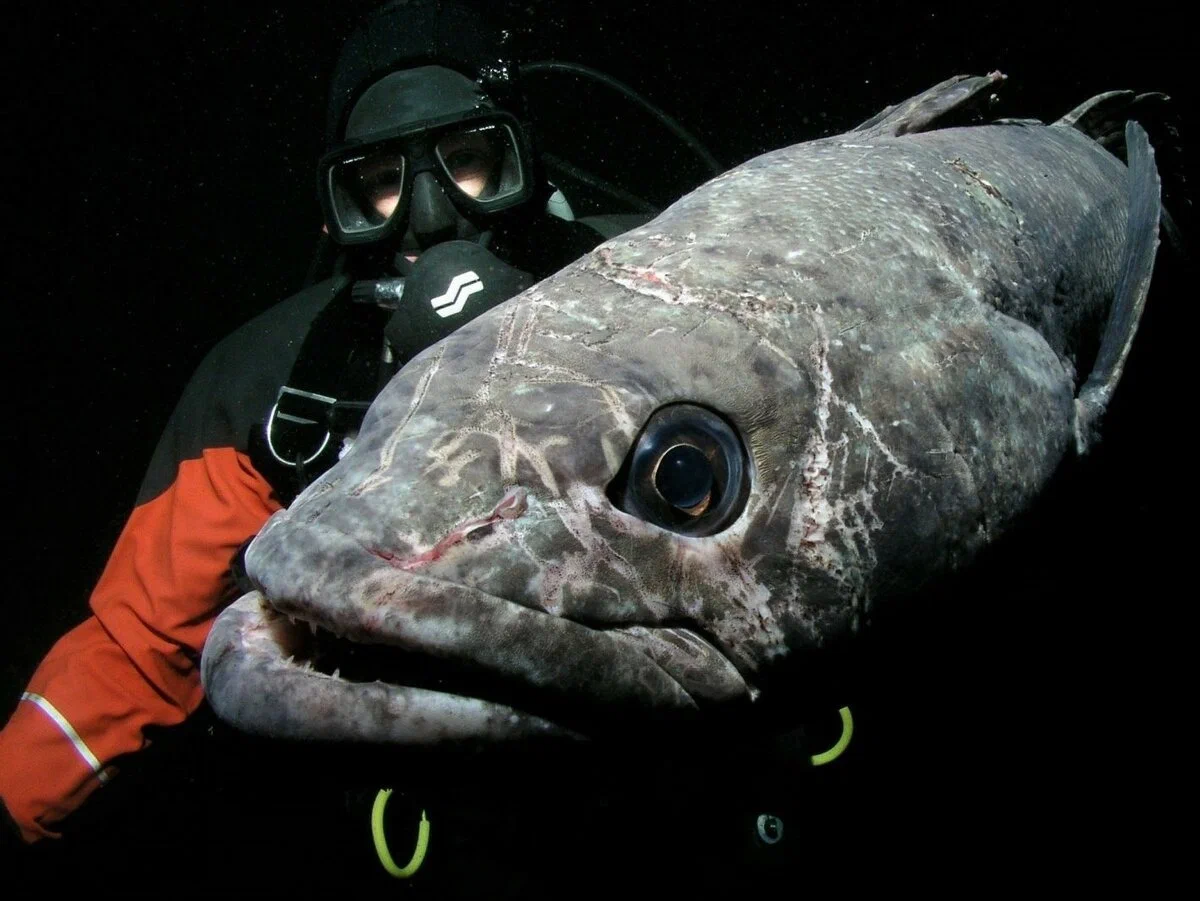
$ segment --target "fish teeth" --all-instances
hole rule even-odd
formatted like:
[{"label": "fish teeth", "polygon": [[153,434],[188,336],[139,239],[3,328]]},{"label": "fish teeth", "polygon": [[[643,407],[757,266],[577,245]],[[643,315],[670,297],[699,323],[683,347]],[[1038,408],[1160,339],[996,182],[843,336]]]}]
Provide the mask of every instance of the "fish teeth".
[{"label": "fish teeth", "polygon": [[332,674],[332,677],[336,679],[340,678],[340,668],[335,668],[335,669]]},{"label": "fish teeth", "polygon": [[310,622],[308,623],[311,633],[314,637],[317,634],[318,628],[315,622]]},{"label": "fish teeth", "polygon": [[291,625],[295,626],[296,624],[296,617],[293,615],[288,615],[288,619]]}]

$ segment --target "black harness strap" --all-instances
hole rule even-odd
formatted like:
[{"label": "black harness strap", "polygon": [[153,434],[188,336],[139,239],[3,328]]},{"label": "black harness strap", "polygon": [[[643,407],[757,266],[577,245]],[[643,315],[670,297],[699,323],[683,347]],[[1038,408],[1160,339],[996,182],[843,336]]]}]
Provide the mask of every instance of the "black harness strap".
[{"label": "black harness strap", "polygon": [[286,384],[281,387],[266,421],[253,426],[248,444],[251,461],[274,488],[285,505],[290,503],[304,488],[334,464],[340,456],[344,439],[356,432],[369,405],[380,389],[383,354],[383,327],[391,313],[372,304],[354,303],[348,280],[337,288],[331,301],[319,312],[309,329]]}]

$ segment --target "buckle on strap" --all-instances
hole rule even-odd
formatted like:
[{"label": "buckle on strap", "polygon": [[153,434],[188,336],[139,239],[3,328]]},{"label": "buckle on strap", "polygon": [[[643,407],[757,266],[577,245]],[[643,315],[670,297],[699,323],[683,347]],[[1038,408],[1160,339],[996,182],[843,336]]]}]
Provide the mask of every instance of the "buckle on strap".
[{"label": "buckle on strap", "polygon": [[324,452],[330,441],[329,412],[337,402],[336,398],[292,388],[285,385],[281,389],[267,419],[265,430],[267,447],[273,458],[281,464],[291,467],[309,465]]},{"label": "buckle on strap", "polygon": [[370,401],[340,401],[332,397],[283,386],[266,422],[265,429],[267,448],[274,459],[285,466],[303,468],[309,466],[324,453],[333,437],[356,434],[370,405]]}]

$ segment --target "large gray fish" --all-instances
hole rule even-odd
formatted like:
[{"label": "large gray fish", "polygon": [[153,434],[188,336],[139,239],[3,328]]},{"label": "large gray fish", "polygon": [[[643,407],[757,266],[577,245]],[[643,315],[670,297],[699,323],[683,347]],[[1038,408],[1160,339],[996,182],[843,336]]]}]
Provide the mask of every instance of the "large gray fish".
[{"label": "large gray fish", "polygon": [[1034,503],[1064,459],[1087,449],[1123,367],[1144,303],[1158,242],[1159,183],[1146,134],[1128,115],[1138,99],[1124,92],[1101,95],[1050,126],[1028,120],[949,128],[1004,77],[953,78],[841,135],[766,153],[701,186],[645,226],[612,240],[552,277],[480,316],[409,362],[377,398],[350,453],[262,529],[245,558],[257,588],[220,615],[203,652],[203,682],[217,715],[243,729],[270,736],[428,745],[550,736],[616,736],[649,726],[718,732],[821,690],[804,664],[859,634],[872,615],[968,562]]}]

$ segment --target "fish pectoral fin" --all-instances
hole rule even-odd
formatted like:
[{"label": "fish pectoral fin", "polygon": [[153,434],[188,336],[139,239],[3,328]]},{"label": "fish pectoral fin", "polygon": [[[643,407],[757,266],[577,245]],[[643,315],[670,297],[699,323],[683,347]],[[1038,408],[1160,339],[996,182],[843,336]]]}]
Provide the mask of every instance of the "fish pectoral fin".
[{"label": "fish pectoral fin", "polygon": [[854,129],[853,133],[864,136],[887,135],[896,136],[934,130],[962,123],[964,113],[970,112],[986,101],[993,87],[1003,82],[1007,77],[996,71],[984,76],[959,75],[942,82],[907,100],[886,108]]},{"label": "fish pectoral fin", "polygon": [[1119,381],[1145,305],[1159,241],[1160,183],[1152,149],[1145,131],[1138,123],[1129,120],[1125,127],[1125,141],[1128,151],[1128,212],[1126,234],[1116,291],[1095,363],[1075,402],[1075,432],[1077,452],[1082,456],[1098,440],[1100,420]]},{"label": "fish pectoral fin", "polygon": [[[1090,98],[1053,123],[1053,127],[1071,127],[1087,135],[1124,162],[1128,163],[1125,126],[1128,121],[1136,121],[1151,137],[1151,144],[1159,149],[1155,164],[1160,171],[1160,181],[1165,182],[1163,205],[1160,212],[1160,226],[1169,246],[1182,257],[1188,250],[1182,233],[1167,209],[1172,202],[1172,186],[1183,184],[1187,177],[1180,164],[1172,165],[1172,161],[1182,153],[1178,138],[1178,112],[1168,95],[1157,92],[1136,94],[1131,91],[1123,90],[1103,93]],[[1184,196],[1181,188],[1178,193]]]},{"label": "fish pectoral fin", "polygon": [[1103,93],[1090,98],[1052,124],[1057,127],[1072,127],[1096,141],[1123,161],[1127,161],[1125,124],[1131,119],[1142,123],[1156,123],[1169,117],[1169,98],[1164,94],[1155,92],[1139,94],[1126,90]]}]

